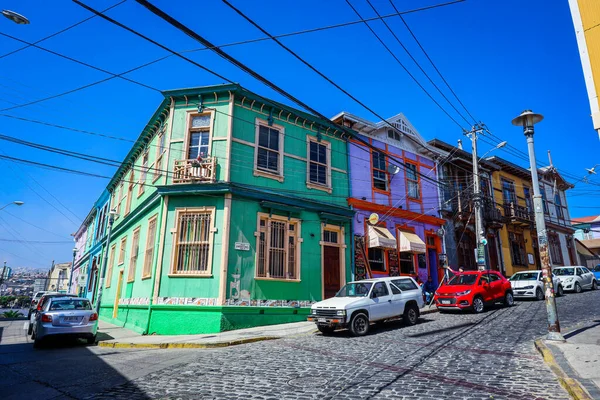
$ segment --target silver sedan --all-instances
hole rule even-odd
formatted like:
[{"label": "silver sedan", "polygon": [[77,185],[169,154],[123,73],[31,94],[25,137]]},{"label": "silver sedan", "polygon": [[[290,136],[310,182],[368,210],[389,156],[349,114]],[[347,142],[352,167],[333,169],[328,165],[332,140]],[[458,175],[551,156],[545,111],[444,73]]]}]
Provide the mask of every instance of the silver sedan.
[{"label": "silver sedan", "polygon": [[41,341],[50,336],[60,336],[81,338],[85,338],[89,344],[93,344],[96,340],[96,336],[98,323],[98,315],[93,309],[89,300],[85,298],[61,297],[54,297],[49,299],[43,306],[42,310],[38,311],[33,326],[32,340],[34,338],[34,347],[39,347]]}]

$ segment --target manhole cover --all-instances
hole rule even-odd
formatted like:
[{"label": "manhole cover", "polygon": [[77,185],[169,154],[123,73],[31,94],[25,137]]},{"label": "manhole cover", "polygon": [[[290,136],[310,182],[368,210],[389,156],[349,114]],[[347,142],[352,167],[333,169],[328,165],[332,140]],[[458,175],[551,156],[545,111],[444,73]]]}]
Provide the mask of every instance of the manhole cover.
[{"label": "manhole cover", "polygon": [[304,377],[292,379],[287,382],[289,386],[298,387],[308,387],[306,386],[315,387],[319,387],[324,386],[328,383],[327,379],[323,378],[315,377]]}]

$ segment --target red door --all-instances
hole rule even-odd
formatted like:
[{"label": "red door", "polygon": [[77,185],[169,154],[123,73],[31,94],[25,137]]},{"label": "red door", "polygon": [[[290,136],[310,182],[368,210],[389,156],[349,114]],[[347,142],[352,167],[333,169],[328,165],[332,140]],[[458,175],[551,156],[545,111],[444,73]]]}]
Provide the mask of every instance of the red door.
[{"label": "red door", "polygon": [[340,247],[324,246],[323,262],[324,274],[324,299],[334,297],[340,288]]}]

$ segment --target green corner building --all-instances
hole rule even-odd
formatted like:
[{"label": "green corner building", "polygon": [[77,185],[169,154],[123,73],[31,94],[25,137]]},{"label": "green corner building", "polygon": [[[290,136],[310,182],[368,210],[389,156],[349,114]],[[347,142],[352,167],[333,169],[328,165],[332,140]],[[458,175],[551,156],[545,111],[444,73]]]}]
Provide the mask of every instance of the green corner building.
[{"label": "green corner building", "polygon": [[162,102],[107,187],[110,197],[110,208],[117,212],[109,244],[105,244],[108,257],[101,308],[101,319],[146,334],[187,334],[210,333],[248,327],[305,320],[312,303],[334,294],[351,276],[351,224],[353,213],[348,206],[349,182],[347,139],[332,123],[249,92],[236,84],[166,91]]}]

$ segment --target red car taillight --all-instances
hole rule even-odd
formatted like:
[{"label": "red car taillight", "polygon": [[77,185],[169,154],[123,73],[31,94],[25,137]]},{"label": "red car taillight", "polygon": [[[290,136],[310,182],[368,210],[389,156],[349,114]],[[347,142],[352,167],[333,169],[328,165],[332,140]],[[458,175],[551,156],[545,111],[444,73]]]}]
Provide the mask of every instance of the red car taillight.
[{"label": "red car taillight", "polygon": [[96,321],[98,319],[98,315],[97,313],[93,313],[93,315],[92,313],[89,319],[90,323],[92,321]]},{"label": "red car taillight", "polygon": [[41,319],[42,322],[52,322],[52,316],[47,314],[42,314]]}]

